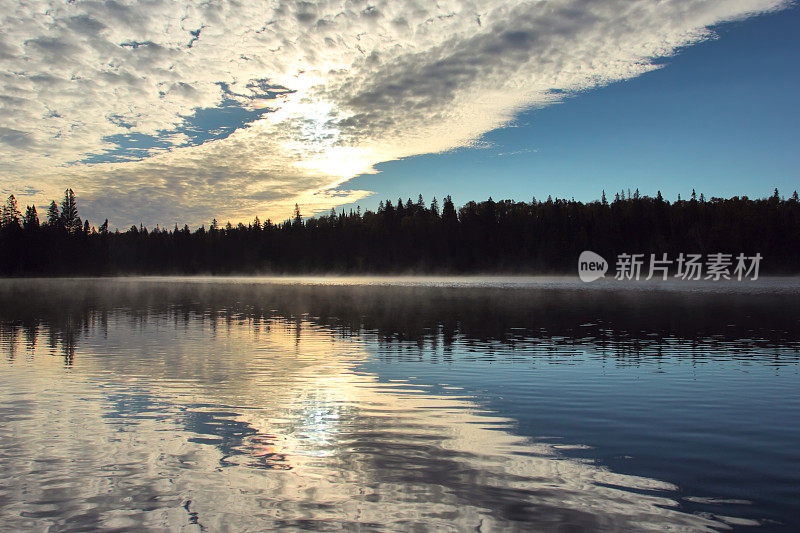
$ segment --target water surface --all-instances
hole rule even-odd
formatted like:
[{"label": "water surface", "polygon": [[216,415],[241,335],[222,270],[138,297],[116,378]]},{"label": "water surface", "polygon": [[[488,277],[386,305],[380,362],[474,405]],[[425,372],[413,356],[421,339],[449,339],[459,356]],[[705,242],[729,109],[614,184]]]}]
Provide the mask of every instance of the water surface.
[{"label": "water surface", "polygon": [[319,530],[477,529],[598,530],[795,530],[800,527],[800,393],[800,284],[793,280],[764,280],[756,283],[586,284],[564,279],[486,278],[249,278],[129,279],[100,280],[0,280],[0,517],[4,530],[103,530],[260,531],[276,527]]}]

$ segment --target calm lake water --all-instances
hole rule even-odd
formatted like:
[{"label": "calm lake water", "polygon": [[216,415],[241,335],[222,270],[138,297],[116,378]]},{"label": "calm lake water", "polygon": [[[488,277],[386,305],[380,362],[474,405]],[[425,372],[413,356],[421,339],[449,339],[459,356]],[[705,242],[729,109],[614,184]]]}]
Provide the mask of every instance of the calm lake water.
[{"label": "calm lake water", "polygon": [[262,531],[268,528],[394,530],[726,530],[793,531],[800,527],[800,282],[783,279],[723,284],[584,283],[569,280],[509,278],[416,279],[168,279],[0,280],[0,527],[5,531],[169,530],[174,531]]}]

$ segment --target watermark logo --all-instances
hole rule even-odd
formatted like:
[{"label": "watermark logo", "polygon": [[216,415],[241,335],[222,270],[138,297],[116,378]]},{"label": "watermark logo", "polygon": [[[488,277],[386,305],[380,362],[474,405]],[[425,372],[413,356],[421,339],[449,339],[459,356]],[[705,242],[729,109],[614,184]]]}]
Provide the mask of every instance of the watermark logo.
[{"label": "watermark logo", "polygon": [[[760,253],[750,256],[743,254],[736,255],[723,253],[715,253],[706,255],[681,253],[674,259],[670,259],[667,254],[638,254],[622,253],[617,256],[614,279],[621,280],[659,279],[666,280],[671,277],[683,280],[710,280],[715,281],[735,279],[739,281],[744,279],[757,280],[759,276],[760,263],[763,258]],[[608,264],[602,256],[587,250],[579,254],[578,271],[580,279],[585,282],[594,281],[604,276],[608,269]]]},{"label": "watermark logo", "polygon": [[586,250],[580,254],[578,262],[578,271],[580,279],[585,282],[591,282],[603,277],[608,269],[608,263],[603,257],[596,253]]}]

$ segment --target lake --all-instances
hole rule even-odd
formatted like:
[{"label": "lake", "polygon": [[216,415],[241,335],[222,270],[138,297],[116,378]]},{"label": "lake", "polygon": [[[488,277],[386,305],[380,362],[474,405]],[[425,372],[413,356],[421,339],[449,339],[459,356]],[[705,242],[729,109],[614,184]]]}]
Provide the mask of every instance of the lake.
[{"label": "lake", "polygon": [[542,530],[546,531],[715,530],[797,531],[800,519],[800,283],[792,278],[726,283],[583,283],[565,278],[124,278],[99,280],[0,280],[0,522],[4,531],[261,531],[271,528],[314,530]]}]

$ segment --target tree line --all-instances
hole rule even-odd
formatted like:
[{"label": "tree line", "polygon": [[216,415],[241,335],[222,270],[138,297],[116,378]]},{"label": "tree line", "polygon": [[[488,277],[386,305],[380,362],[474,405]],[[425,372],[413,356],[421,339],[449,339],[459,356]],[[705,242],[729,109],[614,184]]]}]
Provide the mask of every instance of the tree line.
[{"label": "tree line", "polygon": [[788,198],[781,197],[777,189],[771,197],[759,199],[740,197],[708,199],[692,191],[690,198],[669,202],[659,193],[654,197],[622,191],[609,200],[604,191],[599,200],[585,203],[572,199],[471,201],[457,209],[450,196],[426,203],[421,195],[415,200],[381,201],[377,211],[350,210],[304,219],[298,205],[291,220],[219,225],[215,220],[192,231],[187,225],[167,229],[132,226],[126,231],[110,231],[107,218],[98,228],[80,217],[74,192],[68,188],[60,205],[52,201],[42,221],[34,206],[27,206],[23,215],[13,194],[4,204],[0,226],[0,274],[7,276],[89,276],[141,274],[374,273],[575,273],[579,252],[590,249],[612,261],[620,253],[664,254],[695,253],[762,254],[761,274],[795,274],[800,272],[800,202],[796,191]]},{"label": "tree line", "polygon": [[[9,359],[29,356],[39,343],[49,347],[50,354],[61,353],[66,364],[71,364],[83,338],[93,330],[102,335],[129,322],[139,328],[152,321],[160,328],[202,327],[213,335],[245,320],[253,332],[268,330],[273,324],[293,325],[295,342],[301,343],[305,330],[319,326],[341,339],[370,337],[381,344],[379,359],[386,361],[402,359],[420,361],[474,356],[475,351],[484,358],[511,352],[498,348],[499,344],[538,358],[568,358],[590,347],[601,356],[631,364],[662,360],[672,350],[661,341],[667,336],[684,348],[680,351],[695,361],[707,360],[720,350],[749,353],[756,347],[767,350],[775,365],[800,361],[800,302],[791,291],[760,298],[748,292],[732,291],[686,305],[685,294],[676,291],[660,295],[658,299],[632,298],[623,291],[611,293],[591,291],[554,291],[545,298],[530,298],[530,291],[509,291],[483,286],[466,291],[450,286],[323,285],[242,283],[228,284],[140,282],[136,283],[86,282],[75,280],[18,280],[0,284],[0,351]],[[476,350],[452,350],[456,344]]]}]

